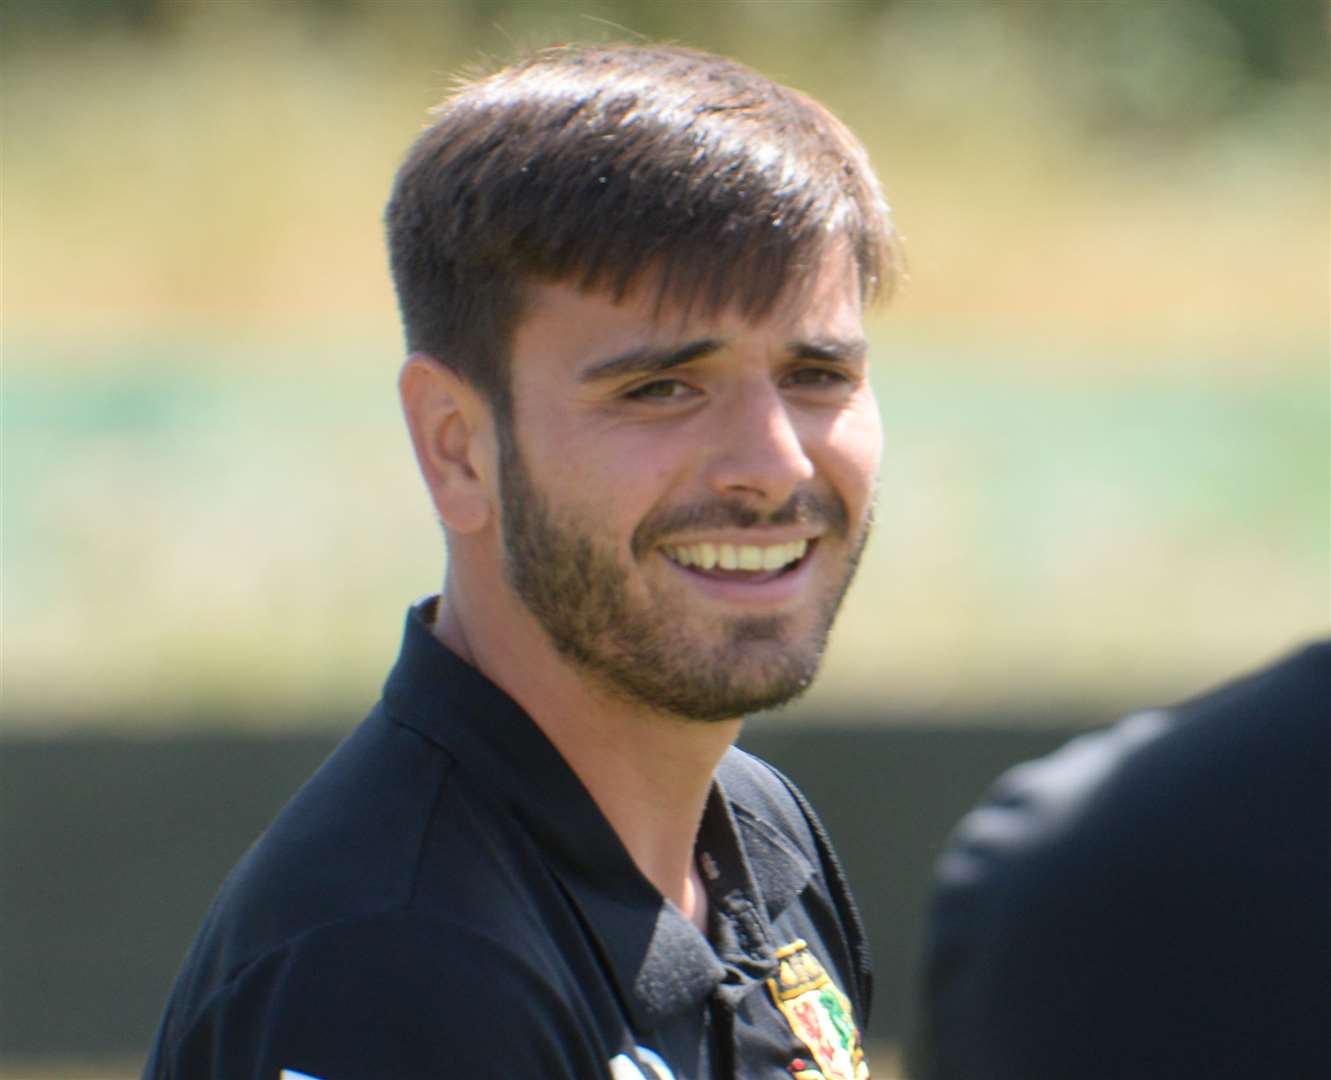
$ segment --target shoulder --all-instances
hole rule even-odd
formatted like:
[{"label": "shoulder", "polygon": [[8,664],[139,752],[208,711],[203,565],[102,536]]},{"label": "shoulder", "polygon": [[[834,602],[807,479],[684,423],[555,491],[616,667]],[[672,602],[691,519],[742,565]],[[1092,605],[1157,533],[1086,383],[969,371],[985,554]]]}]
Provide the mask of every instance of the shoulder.
[{"label": "shoulder", "polygon": [[230,971],[314,928],[408,906],[415,887],[421,851],[440,797],[454,772],[449,757],[376,711],[351,734],[294,796],[231,871],[218,894],[200,937],[225,947],[221,963]]},{"label": "shoulder", "polygon": [[1275,812],[1289,816],[1291,824],[1313,825],[1315,804],[1331,774],[1331,643],[1318,643],[1268,667],[1168,709],[1135,714],[1107,728],[1080,736],[1045,758],[1014,767],[997,780],[984,799],[957,827],[939,871],[944,880],[966,881],[984,872],[986,862],[1031,859],[1068,844],[1084,851],[1094,836],[1110,848],[1118,837],[1132,846],[1135,859],[1157,842],[1194,833],[1218,837],[1217,820],[1233,818],[1239,833],[1227,836],[1228,845],[1257,827],[1270,828]]},{"label": "shoulder", "polygon": [[1331,639],[1310,643],[1279,661],[1177,706],[1181,710],[1231,714],[1235,712],[1249,714],[1254,708],[1275,709],[1283,716],[1302,718],[1315,717],[1326,723],[1328,703],[1331,699]]},{"label": "shoulder", "polygon": [[319,927],[254,960],[218,988],[173,1039],[164,1040],[147,1075],[159,1077],[274,1077],[284,1068],[318,1077],[376,1076],[386,1079],[432,1075],[491,1075],[501,1066],[513,1075],[593,1075],[607,1056],[588,1044],[587,1033],[596,1029],[579,1018],[579,1001],[539,957],[472,927],[411,912],[395,912]]},{"label": "shoulder", "polygon": [[[375,958],[429,956],[437,968],[441,953],[411,948],[412,934],[458,951],[462,963],[501,940],[526,941],[532,918],[529,901],[514,899],[525,883],[512,880],[521,867],[504,827],[447,752],[376,712],[359,727],[294,797],[229,874],[217,896],[174,984],[163,1036],[175,1040],[200,1017],[264,1007],[262,998],[291,985],[290,977],[303,970],[323,970],[331,976],[298,997],[312,1007],[350,981],[374,979],[388,970]],[[385,983],[386,1002],[410,985],[400,979]],[[467,927],[500,927],[492,940]],[[502,957],[486,953],[486,965],[503,967]]]},{"label": "shoulder", "polygon": [[[1326,793],[1331,784],[1331,648],[1321,644],[1167,710],[1134,715],[1105,730],[1078,737],[1047,758],[1009,770],[958,826],[939,864],[923,964],[926,1053],[945,1063],[926,1076],[1047,1077],[1081,1057],[1101,1062],[1084,1075],[1180,1075],[1188,1054],[1213,1077],[1266,1074],[1259,1058],[1278,1043],[1289,1062],[1307,1062],[1331,976],[1310,942],[1331,936],[1331,849],[1325,843]],[[1135,1032],[1130,1048],[1121,1041],[1125,1030]]]}]

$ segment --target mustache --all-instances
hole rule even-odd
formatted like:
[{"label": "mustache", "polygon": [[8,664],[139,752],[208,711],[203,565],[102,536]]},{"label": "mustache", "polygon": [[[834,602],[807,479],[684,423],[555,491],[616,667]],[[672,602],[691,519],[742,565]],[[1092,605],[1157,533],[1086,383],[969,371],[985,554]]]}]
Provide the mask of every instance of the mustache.
[{"label": "mustache", "polygon": [[829,532],[844,536],[849,530],[849,513],[843,500],[838,496],[809,491],[795,492],[780,508],[766,513],[755,509],[745,501],[734,499],[714,499],[663,509],[644,520],[635,531],[631,547],[635,556],[640,556],[674,533],[707,529],[771,527],[798,524],[825,528]]}]

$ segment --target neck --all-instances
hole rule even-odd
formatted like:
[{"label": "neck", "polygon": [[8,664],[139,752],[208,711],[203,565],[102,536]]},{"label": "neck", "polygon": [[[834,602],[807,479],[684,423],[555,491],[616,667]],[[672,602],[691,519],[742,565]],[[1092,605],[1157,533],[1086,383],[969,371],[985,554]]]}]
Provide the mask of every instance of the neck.
[{"label": "neck", "polygon": [[[739,733],[741,721],[693,722],[627,702],[604,690],[553,650],[542,628],[500,588],[486,587],[470,578],[472,589],[450,571],[434,630],[438,638],[512,697],[544,732],[582,782],[644,876],[701,928],[706,920],[705,894],[693,860],[696,838],[717,764]],[[485,602],[471,605],[469,592]]]}]

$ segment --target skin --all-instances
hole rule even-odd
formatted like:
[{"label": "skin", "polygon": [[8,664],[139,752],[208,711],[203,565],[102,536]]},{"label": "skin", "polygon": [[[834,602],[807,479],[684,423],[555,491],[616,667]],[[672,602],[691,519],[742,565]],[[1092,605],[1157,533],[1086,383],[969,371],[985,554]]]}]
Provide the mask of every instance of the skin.
[{"label": "skin", "polygon": [[[693,845],[715,766],[738,734],[743,711],[793,696],[809,681],[866,534],[881,449],[881,424],[868,378],[857,277],[847,257],[829,255],[815,279],[756,321],[730,311],[709,318],[657,307],[652,289],[633,290],[621,300],[559,284],[534,285],[512,348],[513,424],[509,436],[499,430],[487,401],[440,358],[409,356],[400,378],[401,399],[421,469],[448,537],[450,557],[435,634],[523,706],[577,773],[646,877],[701,926],[706,902],[693,860]],[[808,540],[808,552],[789,570],[737,576],[679,566],[670,549],[695,543],[773,545]],[[660,678],[635,679],[642,670],[663,672]],[[542,568],[524,580],[523,566]]]}]

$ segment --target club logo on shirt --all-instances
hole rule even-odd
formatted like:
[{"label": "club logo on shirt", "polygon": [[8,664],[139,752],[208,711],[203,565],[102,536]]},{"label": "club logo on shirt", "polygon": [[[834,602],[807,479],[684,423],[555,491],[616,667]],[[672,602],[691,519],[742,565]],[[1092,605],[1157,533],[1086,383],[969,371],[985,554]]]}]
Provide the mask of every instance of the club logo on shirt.
[{"label": "club logo on shirt", "polygon": [[766,982],[774,1001],[798,1038],[803,1042],[814,1059],[812,1063],[797,1059],[790,1067],[795,1080],[869,1080],[869,1075],[851,1005],[803,940],[798,940],[777,950],[778,972]]}]

